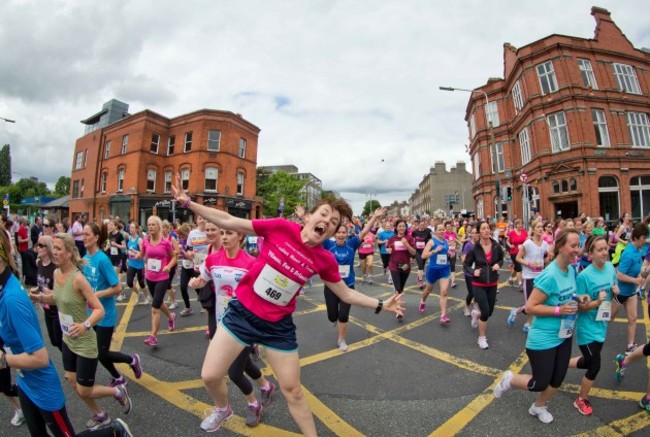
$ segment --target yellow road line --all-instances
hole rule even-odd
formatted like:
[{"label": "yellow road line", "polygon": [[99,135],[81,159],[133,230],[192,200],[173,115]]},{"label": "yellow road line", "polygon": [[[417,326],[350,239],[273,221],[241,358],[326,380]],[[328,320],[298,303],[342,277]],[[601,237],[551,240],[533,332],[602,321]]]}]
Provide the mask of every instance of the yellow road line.
[{"label": "yellow road line", "polygon": [[314,415],[320,419],[326,427],[333,431],[337,436],[363,436],[363,434],[358,431],[342,419],[332,410],[323,403],[302,385],[302,390],[307,400]]},{"label": "yellow road line", "polygon": [[[447,436],[457,434],[495,399],[491,391],[498,381],[500,377],[499,375],[490,386],[483,393],[478,396],[467,405],[430,434],[430,436]],[[519,373],[524,366],[529,361],[524,350],[508,368],[515,373]]]},{"label": "yellow road line", "polygon": [[613,436],[625,436],[637,431],[644,429],[650,425],[650,417],[647,412],[643,411],[622,419],[616,420],[604,426],[591,430],[587,432],[575,435],[574,437]]}]

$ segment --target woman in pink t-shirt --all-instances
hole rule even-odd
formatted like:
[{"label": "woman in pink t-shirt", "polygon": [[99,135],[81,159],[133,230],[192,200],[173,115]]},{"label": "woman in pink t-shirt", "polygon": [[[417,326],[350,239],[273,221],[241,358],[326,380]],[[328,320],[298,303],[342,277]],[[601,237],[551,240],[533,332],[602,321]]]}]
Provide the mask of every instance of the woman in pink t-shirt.
[{"label": "woman in pink t-shirt", "polygon": [[506,241],[506,245],[512,260],[513,268],[511,275],[508,281],[510,286],[514,286],[514,279],[517,279],[517,285],[521,290],[522,286],[522,265],[517,260],[517,255],[519,251],[519,246],[523,244],[528,238],[528,234],[523,225],[523,221],[517,217],[514,222],[514,229],[507,234]]},{"label": "woman in pink t-shirt", "polygon": [[377,314],[384,308],[389,311],[401,314],[403,309],[400,296],[394,295],[385,301],[369,297],[347,287],[340,276],[337,263],[332,254],[322,247],[322,242],[331,237],[344,217],[351,218],[350,206],[343,200],[322,200],[305,218],[303,225],[280,219],[249,220],[233,216],[223,211],[192,202],[181,186],[180,175],[176,174],[176,183],[172,189],[178,205],[204,217],[221,228],[247,235],[255,234],[264,237],[264,244],[259,256],[247,274],[243,276],[237,288],[237,299],[231,300],[213,340],[218,356],[212,368],[215,388],[214,396],[216,405],[212,414],[210,431],[216,431],[224,421],[233,416],[228,401],[228,390],[224,379],[230,366],[245,347],[256,343],[266,346],[266,357],[277,378],[292,415],[304,435],[317,436],[313,416],[301,388],[299,358],[292,314],[295,310],[297,293],[311,276],[319,274],[325,283],[343,302],[374,309]]},{"label": "woman in pink t-shirt", "polygon": [[176,265],[176,256],[174,250],[170,241],[163,238],[162,233],[162,222],[160,218],[156,216],[150,216],[147,221],[148,236],[143,241],[142,252],[136,257],[140,258],[145,257],[145,276],[149,291],[153,298],[152,307],[152,312],[151,333],[143,342],[150,346],[157,346],[157,336],[160,326],[160,313],[163,312],[168,319],[168,330],[172,332],[175,328],[175,322],[176,314],[169,311],[168,307],[163,301],[165,295],[167,291],[170,270]]},{"label": "woman in pink t-shirt", "polygon": [[458,236],[454,230],[453,224],[450,220],[445,223],[445,228],[444,239],[447,240],[449,248],[448,252],[448,256],[450,269],[451,287],[455,289],[457,285],[455,277],[456,273],[455,268],[457,261],[457,249],[459,246]]}]

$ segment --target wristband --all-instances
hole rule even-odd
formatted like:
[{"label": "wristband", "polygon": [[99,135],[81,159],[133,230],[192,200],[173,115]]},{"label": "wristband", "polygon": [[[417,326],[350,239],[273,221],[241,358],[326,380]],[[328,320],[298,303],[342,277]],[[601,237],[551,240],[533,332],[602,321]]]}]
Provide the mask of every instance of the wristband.
[{"label": "wristband", "polygon": [[559,305],[555,307],[555,316],[560,316],[560,307]]},{"label": "wristband", "polygon": [[375,314],[379,314],[383,308],[383,301],[382,299],[378,299],[378,303],[375,309]]},{"label": "wristband", "polygon": [[182,207],[180,208],[186,209],[188,208],[191,202],[191,197],[190,199],[189,195],[187,201],[180,205]]}]

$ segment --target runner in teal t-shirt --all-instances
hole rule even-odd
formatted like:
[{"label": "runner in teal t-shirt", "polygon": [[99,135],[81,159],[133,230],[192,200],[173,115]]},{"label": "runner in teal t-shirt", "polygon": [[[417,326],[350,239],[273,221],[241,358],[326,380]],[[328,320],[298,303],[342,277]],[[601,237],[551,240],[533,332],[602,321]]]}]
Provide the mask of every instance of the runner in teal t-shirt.
[{"label": "runner in teal t-shirt", "polygon": [[618,294],[618,283],[615,269],[609,259],[609,252],[607,240],[602,236],[591,235],[585,244],[585,251],[592,259],[592,263],[580,273],[577,279],[578,295],[588,295],[590,302],[582,307],[576,323],[577,337],[577,343],[583,355],[571,359],[568,367],[573,368],[585,369],[578,398],[574,401],[574,405],[582,415],[592,415],[593,409],[588,397],[589,392],[601,367],[601,352],[606,335],[608,323],[611,317],[611,304],[613,295]]}]

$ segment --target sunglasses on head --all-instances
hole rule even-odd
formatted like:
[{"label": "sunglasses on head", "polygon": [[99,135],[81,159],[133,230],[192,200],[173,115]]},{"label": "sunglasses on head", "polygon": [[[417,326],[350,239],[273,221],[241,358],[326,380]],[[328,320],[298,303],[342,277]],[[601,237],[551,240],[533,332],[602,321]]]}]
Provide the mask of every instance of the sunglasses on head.
[{"label": "sunglasses on head", "polygon": [[46,245],[39,242],[36,246],[40,248],[44,248],[48,247]]},{"label": "sunglasses on head", "polygon": [[48,227],[48,228],[52,226],[49,224],[43,224],[43,227]]}]

